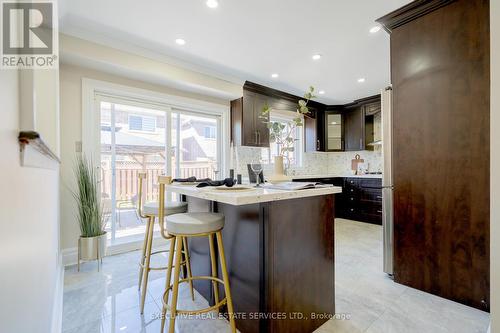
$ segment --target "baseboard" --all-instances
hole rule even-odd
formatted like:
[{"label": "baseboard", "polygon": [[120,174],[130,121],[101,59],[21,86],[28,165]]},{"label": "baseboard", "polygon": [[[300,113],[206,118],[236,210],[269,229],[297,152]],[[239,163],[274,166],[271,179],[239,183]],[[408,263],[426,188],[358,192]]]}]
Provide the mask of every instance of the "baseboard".
[{"label": "baseboard", "polygon": [[[142,248],[143,240],[138,240],[132,242],[108,245],[106,253],[107,256],[119,254],[128,252],[138,250]],[[77,264],[78,255],[78,251],[77,247],[72,248],[62,249],[62,262],[64,266],[69,266]],[[155,237],[153,240],[153,247],[165,246],[165,240],[160,237]]]},{"label": "baseboard", "polygon": [[62,329],[62,322],[63,304],[64,282],[64,267],[62,264],[63,260],[61,255],[59,255],[58,264],[58,268],[59,272],[58,272],[54,295],[54,301],[53,306],[51,332],[54,333],[61,333]]}]

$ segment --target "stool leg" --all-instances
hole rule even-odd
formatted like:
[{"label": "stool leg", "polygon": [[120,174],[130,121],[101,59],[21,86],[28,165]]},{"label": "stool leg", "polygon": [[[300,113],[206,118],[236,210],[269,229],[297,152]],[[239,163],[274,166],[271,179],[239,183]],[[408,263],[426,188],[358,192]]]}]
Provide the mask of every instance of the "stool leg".
[{"label": "stool leg", "polygon": [[175,329],[175,321],[177,313],[177,307],[178,293],[179,281],[180,267],[182,246],[183,236],[176,236],[176,248],[175,259],[174,279],[173,288],[172,303],[170,308],[171,310],[170,322],[169,329],[169,333],[174,333]]},{"label": "stool leg", "polygon": [[[174,237],[170,239],[169,258],[168,257],[167,272],[166,277],[165,292],[163,297],[165,301],[165,303],[168,303],[169,293],[169,289],[171,281],[171,276],[173,264],[174,255],[176,242],[176,238]],[[163,305],[162,310],[162,314],[161,319],[162,317],[161,326],[161,332],[163,332],[165,324],[166,316],[166,311],[167,309],[165,305]]]},{"label": "stool leg", "polygon": [[224,286],[227,304],[229,320],[230,322],[231,330],[233,333],[236,332],[236,328],[234,318],[234,312],[231,294],[230,289],[229,280],[226,263],[225,255],[222,238],[222,234],[219,230],[216,234],[221,265],[222,274],[223,276]]},{"label": "stool leg", "polygon": [[[188,248],[188,245],[186,237],[183,237],[183,245],[185,253],[185,258],[187,273],[188,278],[192,278],[192,274],[190,262],[190,256]],[[191,279],[189,282],[192,299],[194,302],[194,295],[193,282]]]},{"label": "stool leg", "polygon": [[154,216],[150,216],[149,219],[148,223],[150,224],[148,235],[148,239],[145,256],[144,273],[143,280],[143,284],[141,292],[141,312],[139,313],[143,314],[144,312],[144,305],[147,292],[147,288],[149,272],[150,263],[152,248],[153,235],[154,223]]},{"label": "stool leg", "polygon": [[139,291],[141,289],[143,274],[144,270],[145,258],[146,248],[147,248],[150,224],[150,220],[148,217],[148,220],[146,224],[146,228],[144,238],[142,249],[141,263],[140,267],[139,278],[138,287]]},{"label": "stool leg", "polygon": [[[210,253],[211,263],[211,267],[212,277],[217,277],[218,273],[217,272],[217,267],[215,253],[214,243],[213,234],[208,235],[209,241]],[[215,303],[216,305],[219,301],[219,290],[218,285],[216,281],[212,281],[213,289],[214,291]],[[217,309],[216,312],[219,313],[219,309]]]}]

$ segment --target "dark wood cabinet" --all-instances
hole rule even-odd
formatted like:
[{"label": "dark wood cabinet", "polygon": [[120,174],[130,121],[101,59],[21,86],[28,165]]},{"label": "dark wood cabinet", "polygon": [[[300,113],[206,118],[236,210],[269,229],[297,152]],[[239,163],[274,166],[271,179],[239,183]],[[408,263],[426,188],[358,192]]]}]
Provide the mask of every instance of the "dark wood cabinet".
[{"label": "dark wood cabinet", "polygon": [[[349,104],[327,106],[313,100],[308,103],[310,113],[304,117],[304,151],[309,152],[320,151],[324,152],[370,150],[374,147],[367,145],[373,141],[373,129],[366,125],[366,116],[373,117],[373,115],[380,112],[380,94],[357,100]],[[263,107],[267,105],[276,111],[295,112],[300,97],[246,81],[243,88],[243,97],[231,101],[231,139],[236,146],[269,147],[269,132],[265,119],[260,118]]]},{"label": "dark wood cabinet", "polygon": [[373,120],[375,115],[381,112],[381,106],[380,95],[376,95],[357,100],[354,102],[344,106],[343,110],[344,120],[344,135],[345,145],[344,150],[348,151],[373,150],[373,145],[367,145],[374,142],[373,127]]},{"label": "dark wood cabinet", "polygon": [[[231,101],[231,139],[236,146],[269,147],[269,129],[267,128],[266,119],[261,118],[262,109],[267,105],[276,111],[293,113],[297,110],[298,101],[303,98],[247,81],[243,87],[243,97],[235,100]],[[310,112],[304,119],[305,143],[305,151],[321,151],[319,139],[322,143],[322,129],[317,130],[321,123],[317,121],[319,113],[324,110],[324,105],[315,101],[310,101],[308,105]]]},{"label": "dark wood cabinet", "polygon": [[365,117],[364,110],[363,106],[348,107],[344,112],[344,121],[345,125],[344,129],[345,141],[345,151],[357,151],[365,149]]},{"label": "dark wood cabinet", "polygon": [[304,147],[306,152],[310,152],[321,151],[321,141],[318,136],[318,122],[316,118],[317,117],[307,116],[304,119]]},{"label": "dark wood cabinet", "polygon": [[324,111],[324,138],[323,151],[331,152],[340,151],[344,151],[344,114],[340,111]]},{"label": "dark wood cabinet", "polygon": [[353,178],[344,178],[343,185],[343,189],[338,203],[339,207],[336,216],[339,217],[353,220],[382,225],[382,182],[381,178]]},{"label": "dark wood cabinet", "polygon": [[394,247],[394,278],[396,282],[487,311],[490,303],[490,246],[489,242],[490,218],[490,65],[489,0],[457,0],[453,1],[414,1],[378,20],[391,34],[391,77],[393,92],[393,121]]},{"label": "dark wood cabinet", "polygon": [[236,146],[269,147],[269,131],[265,122],[266,120],[261,118],[261,112],[264,106],[268,102],[266,97],[252,92],[244,91],[243,97],[235,100],[231,101],[231,139]]},{"label": "dark wood cabinet", "polygon": [[256,94],[255,96],[254,113],[254,127],[256,134],[256,145],[254,146],[261,147],[269,147],[269,130],[266,123],[270,118],[262,119],[261,113],[265,106],[273,106],[274,100],[268,96]]},{"label": "dark wood cabinet", "polygon": [[381,225],[382,223],[382,178],[342,177],[333,177],[331,178],[297,178],[292,181],[301,182],[317,182],[342,187],[342,193],[335,194],[335,216],[341,218]]}]

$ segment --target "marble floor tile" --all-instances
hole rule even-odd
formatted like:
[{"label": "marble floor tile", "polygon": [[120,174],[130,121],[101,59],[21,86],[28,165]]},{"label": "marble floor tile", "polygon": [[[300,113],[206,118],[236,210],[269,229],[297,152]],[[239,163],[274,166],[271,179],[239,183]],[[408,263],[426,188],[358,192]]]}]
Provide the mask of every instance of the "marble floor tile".
[{"label": "marble floor tile", "polygon": [[446,333],[486,333],[489,321],[489,314],[476,309],[398,284],[388,277],[383,271],[382,267],[383,255],[381,226],[374,225],[341,219],[335,219],[335,249],[336,309],[337,315],[349,315],[342,319],[336,318],[328,321],[315,332],[321,333],[358,332],[381,333]]},{"label": "marble floor tile", "polygon": [[[337,315],[315,331],[321,333],[356,333],[360,332],[377,333],[463,333],[485,333],[488,325],[490,314],[395,283],[382,270],[382,230],[381,226],[340,219],[335,221],[335,297]],[[150,273],[144,316],[139,311],[140,294],[137,288],[140,252],[134,251],[105,258],[100,273],[95,263],[84,263],[78,273],[75,266],[66,268],[65,275],[63,313],[63,333],[160,332],[162,297],[165,285],[165,271],[154,271]],[[228,321],[212,313],[201,316],[181,317],[176,320],[176,332],[189,332],[216,333],[229,331]],[[197,291],[193,301],[187,284],[180,284],[179,307],[186,309],[199,309],[207,306],[207,302]],[[167,260],[166,254],[160,254],[153,257],[151,265],[162,266]]]}]

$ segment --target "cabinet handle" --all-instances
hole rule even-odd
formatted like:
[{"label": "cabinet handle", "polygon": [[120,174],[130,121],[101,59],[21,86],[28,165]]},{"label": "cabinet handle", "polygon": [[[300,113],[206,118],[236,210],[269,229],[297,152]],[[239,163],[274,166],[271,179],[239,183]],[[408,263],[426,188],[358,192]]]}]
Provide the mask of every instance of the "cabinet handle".
[{"label": "cabinet handle", "polygon": [[378,199],[382,199],[384,197],[380,196],[377,196]]},{"label": "cabinet handle", "polygon": [[382,210],[377,210],[378,213],[382,213]]},{"label": "cabinet handle", "polygon": [[259,146],[260,144],[260,131],[257,131],[257,136]]},{"label": "cabinet handle", "polygon": [[363,149],[363,141],[362,143],[363,140],[364,139],[360,138],[360,146],[359,144],[360,149]]},{"label": "cabinet handle", "polygon": [[257,138],[257,131],[255,131],[254,134],[254,141],[256,145],[258,143]]},{"label": "cabinet handle", "polygon": [[352,212],[355,210],[352,208],[349,210]]},{"label": "cabinet handle", "polygon": [[316,143],[316,150],[319,151],[320,149],[320,140],[318,139]]},{"label": "cabinet handle", "polygon": [[352,201],[355,199],[352,197],[349,199]]}]

